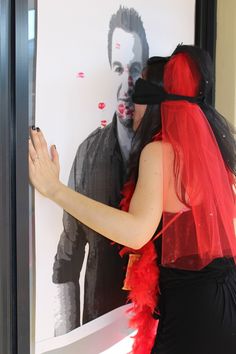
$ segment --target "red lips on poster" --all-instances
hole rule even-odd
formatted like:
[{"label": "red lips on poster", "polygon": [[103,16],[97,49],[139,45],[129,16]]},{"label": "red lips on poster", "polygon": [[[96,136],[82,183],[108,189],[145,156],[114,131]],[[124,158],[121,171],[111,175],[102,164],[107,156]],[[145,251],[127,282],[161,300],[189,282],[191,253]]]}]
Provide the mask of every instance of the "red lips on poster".
[{"label": "red lips on poster", "polygon": [[78,72],[77,74],[77,78],[84,78],[85,76],[84,72]]},{"label": "red lips on poster", "polygon": [[118,109],[120,114],[123,115],[125,111],[126,108],[124,104],[119,104]]},{"label": "red lips on poster", "polygon": [[99,102],[98,107],[99,109],[103,110],[106,106],[104,102]]},{"label": "red lips on poster", "polygon": [[104,127],[107,125],[107,120],[101,120],[101,126]]}]

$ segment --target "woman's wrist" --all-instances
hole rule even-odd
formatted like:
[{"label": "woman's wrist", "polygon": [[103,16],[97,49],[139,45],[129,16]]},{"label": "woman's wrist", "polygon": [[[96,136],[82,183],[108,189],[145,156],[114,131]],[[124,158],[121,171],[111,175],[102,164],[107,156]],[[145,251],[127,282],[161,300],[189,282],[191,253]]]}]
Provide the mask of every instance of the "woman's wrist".
[{"label": "woman's wrist", "polygon": [[62,182],[58,181],[54,186],[53,184],[53,188],[52,186],[47,193],[47,197],[51,200],[57,203],[57,199],[58,200],[60,199],[60,195],[62,191],[65,186]]}]

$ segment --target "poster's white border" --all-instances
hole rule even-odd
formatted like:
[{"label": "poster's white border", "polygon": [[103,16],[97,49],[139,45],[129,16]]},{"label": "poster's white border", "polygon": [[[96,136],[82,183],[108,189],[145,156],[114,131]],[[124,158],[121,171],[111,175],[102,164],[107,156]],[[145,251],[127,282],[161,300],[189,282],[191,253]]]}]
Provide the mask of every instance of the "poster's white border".
[{"label": "poster's white border", "polygon": [[[128,327],[129,318],[127,314],[127,310],[129,310],[132,305],[128,304],[129,305],[122,306],[82,326],[77,328],[70,332],[64,335],[60,336],[37,342],[36,347],[35,354],[41,354],[50,351],[62,348],[71,344],[78,342],[86,337],[95,333],[99,330],[103,329],[116,322],[123,320],[124,326],[123,328],[126,327],[127,331],[124,331],[124,337],[121,342],[129,335],[133,335],[133,331]],[[107,350],[102,353],[108,353]]]}]

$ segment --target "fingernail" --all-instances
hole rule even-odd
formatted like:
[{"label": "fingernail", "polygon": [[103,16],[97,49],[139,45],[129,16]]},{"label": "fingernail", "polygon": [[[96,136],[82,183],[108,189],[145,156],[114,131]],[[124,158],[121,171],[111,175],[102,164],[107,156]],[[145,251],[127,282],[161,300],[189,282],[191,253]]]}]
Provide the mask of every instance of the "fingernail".
[{"label": "fingernail", "polygon": [[35,125],[32,125],[32,130],[36,130],[36,129]]},{"label": "fingernail", "polygon": [[38,127],[36,129],[38,133],[40,130],[40,128]]},{"label": "fingernail", "polygon": [[54,145],[55,150],[56,149],[56,145]]}]

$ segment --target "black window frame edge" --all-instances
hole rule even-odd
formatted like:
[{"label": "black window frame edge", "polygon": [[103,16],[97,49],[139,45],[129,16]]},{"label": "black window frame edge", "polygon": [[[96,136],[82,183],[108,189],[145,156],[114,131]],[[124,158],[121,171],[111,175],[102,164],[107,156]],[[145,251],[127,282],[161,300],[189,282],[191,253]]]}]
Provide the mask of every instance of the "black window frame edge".
[{"label": "black window frame edge", "polygon": [[0,354],[30,354],[30,333],[29,252],[29,215],[28,156],[28,0],[0,0],[0,108],[0,142],[0,223],[1,227],[0,238]]},{"label": "black window frame edge", "polygon": [[[204,49],[208,51],[212,59],[213,63],[214,77],[215,75],[216,48],[217,30],[217,0],[196,0],[195,11],[195,44]],[[207,101],[214,106],[215,104],[215,77],[212,89],[209,93],[207,97]]]},{"label": "black window frame edge", "polygon": [[27,354],[31,353],[30,342],[30,263],[29,232],[29,193],[28,170],[28,165],[29,111],[28,68],[29,57],[28,52],[28,0],[15,0],[15,69],[15,173],[16,177],[15,184],[16,198],[15,196],[16,216],[16,257],[17,267],[16,271],[17,277],[17,310],[16,314],[17,318],[17,354]]},{"label": "black window frame edge", "polygon": [[[28,103],[28,0],[0,0],[0,141],[0,269],[0,354],[29,354],[35,350],[30,347],[31,338],[30,317],[30,281],[29,210],[28,161],[28,122],[29,118]],[[217,0],[196,0],[195,23],[195,44],[209,51],[215,63],[216,33],[216,16]],[[214,87],[209,99],[214,104]]]},{"label": "black window frame edge", "polygon": [[17,328],[15,315],[16,309],[16,271],[15,260],[16,256],[14,232],[15,216],[14,200],[15,190],[14,167],[14,149],[12,131],[14,111],[13,103],[15,93],[11,90],[14,85],[14,76],[10,69],[13,65],[12,42],[12,14],[13,10],[11,2],[6,0],[0,0],[0,108],[0,181],[0,254],[0,312],[1,316],[0,327],[0,353],[12,353],[16,348],[16,328]]}]

